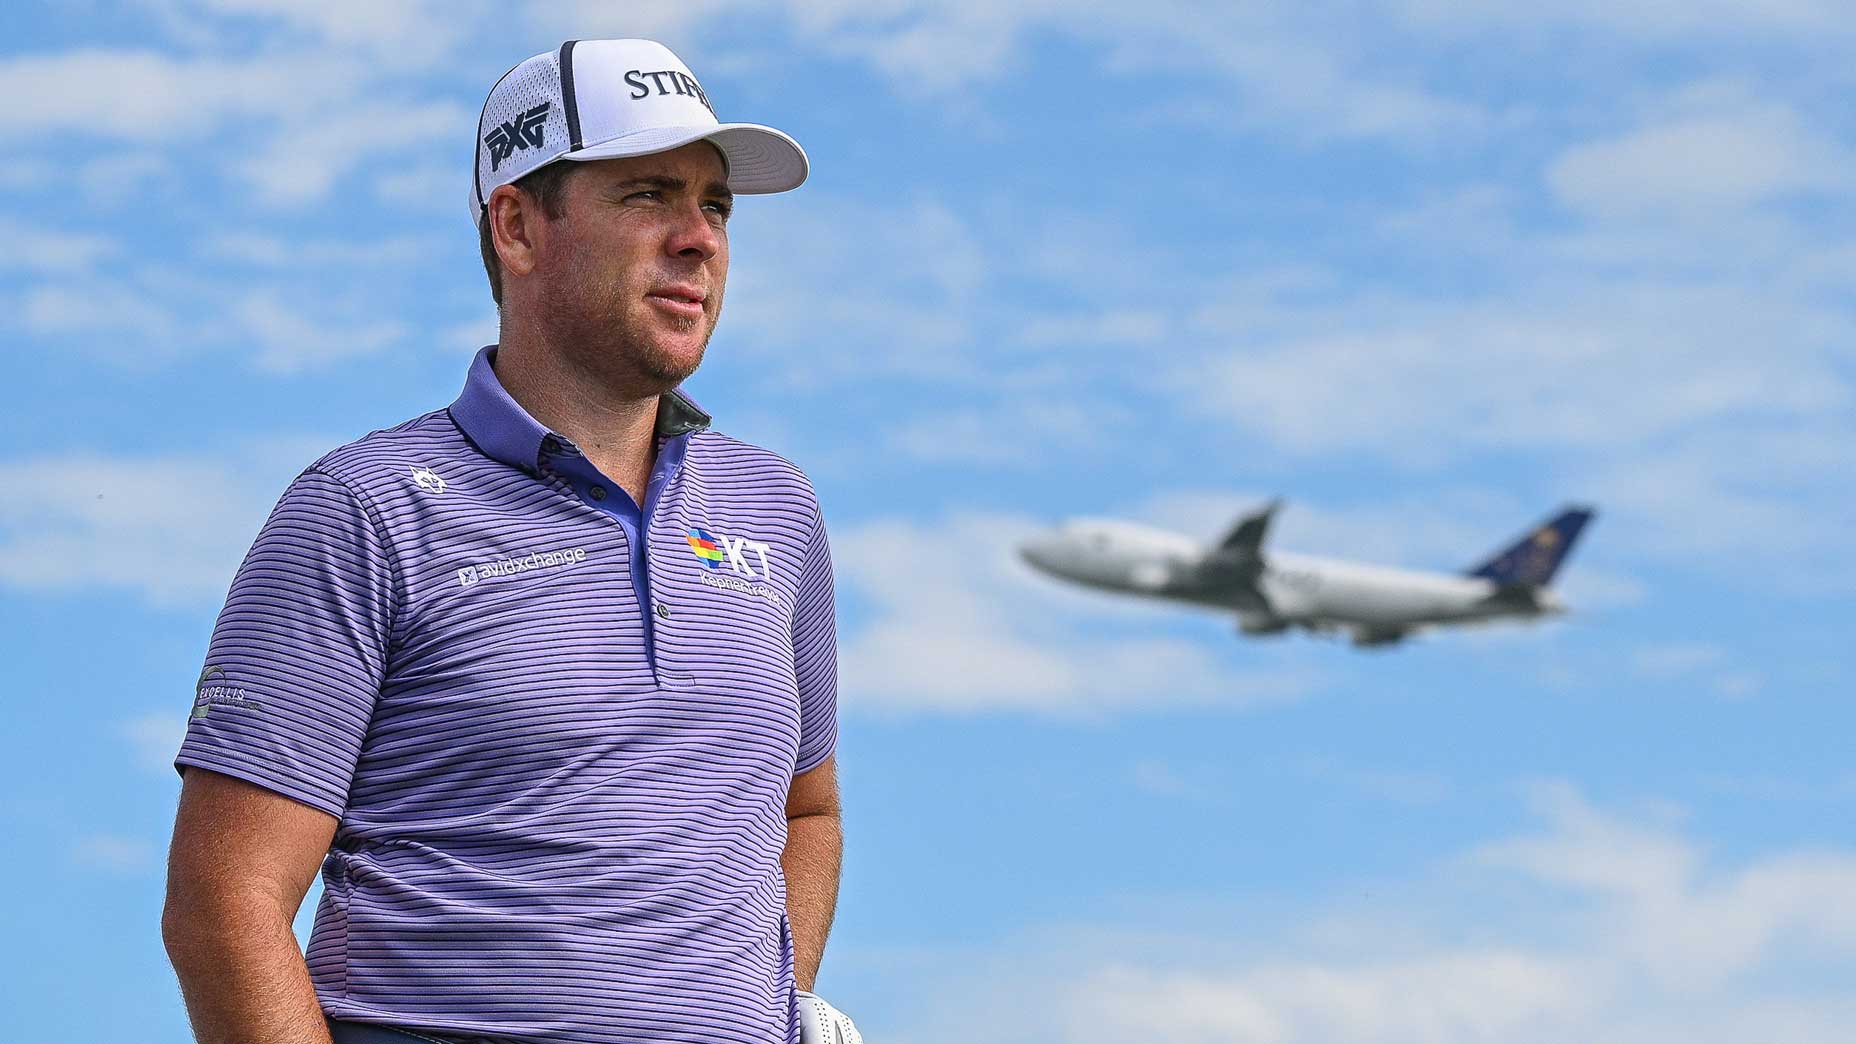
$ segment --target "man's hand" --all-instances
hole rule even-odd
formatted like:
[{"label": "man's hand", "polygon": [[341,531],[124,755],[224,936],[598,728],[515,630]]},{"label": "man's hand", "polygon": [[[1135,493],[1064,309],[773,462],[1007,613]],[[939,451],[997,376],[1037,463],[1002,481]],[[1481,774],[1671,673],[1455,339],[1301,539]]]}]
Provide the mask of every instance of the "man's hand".
[{"label": "man's hand", "polygon": [[802,1033],[801,1044],[862,1044],[862,1038],[851,1020],[825,1001],[811,993],[802,990],[797,993]]}]

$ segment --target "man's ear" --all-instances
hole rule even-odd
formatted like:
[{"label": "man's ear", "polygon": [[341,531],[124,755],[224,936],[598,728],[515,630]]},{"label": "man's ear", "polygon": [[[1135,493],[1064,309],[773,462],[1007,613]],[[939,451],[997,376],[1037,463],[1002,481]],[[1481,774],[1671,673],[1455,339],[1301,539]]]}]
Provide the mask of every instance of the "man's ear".
[{"label": "man's ear", "polygon": [[538,202],[509,183],[494,189],[487,203],[487,219],[490,223],[493,245],[505,275],[525,276],[533,272],[540,244],[537,237],[544,233],[540,226],[546,223]]}]

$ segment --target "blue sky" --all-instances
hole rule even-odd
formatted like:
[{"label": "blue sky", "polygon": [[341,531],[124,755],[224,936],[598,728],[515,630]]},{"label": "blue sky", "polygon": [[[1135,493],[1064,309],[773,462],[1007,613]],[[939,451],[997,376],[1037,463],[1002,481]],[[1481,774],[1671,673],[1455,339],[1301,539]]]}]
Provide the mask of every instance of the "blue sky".
[{"label": "blue sky", "polygon": [[[839,579],[847,875],[821,988],[878,1042],[943,1042],[981,1018],[1006,1042],[1425,1042],[1845,1040],[1856,1018],[1856,766],[1851,766],[1856,418],[1856,132],[1848,104],[1856,17],[1831,0],[1438,4],[955,3],[703,0],[640,16],[634,5],[148,0],[9,6],[1,15],[1,298],[12,321],[0,435],[0,628],[6,647],[5,925],[0,992],[19,1041],[188,1040],[155,925],[177,781],[169,767],[224,586],[274,497],[326,448],[451,401],[494,320],[467,212],[469,137],[485,89],[506,67],[567,37],[653,35],[681,53],[725,118],[774,123],[805,143],[815,174],[798,193],[742,201],[726,313],[692,390],[723,430],[782,451],[815,477],[831,525]],[[1376,655],[1308,639],[1240,641],[1231,621],[1056,589],[1012,561],[1014,538],[1071,514],[1124,515],[1206,538],[1268,495],[1290,500],[1272,540],[1293,549],[1450,570],[1467,566],[1566,499],[1601,507],[1562,584],[1577,615],[1549,627],[1444,635]]]}]

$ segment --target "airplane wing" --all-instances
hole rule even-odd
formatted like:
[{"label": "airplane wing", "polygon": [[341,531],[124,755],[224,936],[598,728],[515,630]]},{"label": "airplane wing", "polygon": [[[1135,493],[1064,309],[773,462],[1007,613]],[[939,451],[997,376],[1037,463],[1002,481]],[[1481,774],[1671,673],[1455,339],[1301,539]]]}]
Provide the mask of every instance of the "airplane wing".
[{"label": "airplane wing", "polygon": [[1259,554],[1273,516],[1282,505],[1281,498],[1270,500],[1261,510],[1241,519],[1227,534],[1219,544],[1220,553],[1234,557],[1255,559]]},{"label": "airplane wing", "polygon": [[1360,626],[1352,629],[1352,643],[1355,647],[1364,648],[1390,646],[1401,641],[1412,632],[1413,628]]},{"label": "airplane wing", "polygon": [[1486,605],[1510,610],[1527,611],[1539,611],[1542,607],[1542,596],[1543,588],[1539,585],[1527,583],[1509,583],[1500,585],[1483,601]]},{"label": "airplane wing", "polygon": [[1240,519],[1217,545],[1192,568],[1189,576],[1179,579],[1180,586],[1239,610],[1269,612],[1269,605],[1255,585],[1264,565],[1261,548],[1273,515],[1281,505],[1281,500],[1272,500],[1261,509]]}]

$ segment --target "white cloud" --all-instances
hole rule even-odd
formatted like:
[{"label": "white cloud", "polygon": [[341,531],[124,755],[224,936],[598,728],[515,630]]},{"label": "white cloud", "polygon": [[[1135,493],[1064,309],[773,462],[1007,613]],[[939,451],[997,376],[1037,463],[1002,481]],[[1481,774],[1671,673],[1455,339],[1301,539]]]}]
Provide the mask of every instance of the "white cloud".
[{"label": "white cloud", "polygon": [[472,30],[480,29],[499,8],[479,0],[213,0],[137,0],[158,18],[166,32],[177,40],[201,51],[227,51],[257,36],[286,39],[293,46],[327,47],[366,55],[372,67],[396,70],[423,69],[450,55]]},{"label": "white cloud", "polygon": [[[111,456],[72,454],[0,461],[0,484],[10,492],[0,503],[0,583],[30,591],[127,590],[158,606],[194,605],[222,597],[244,552],[255,537],[271,503],[294,472],[268,457]],[[298,469],[313,458],[296,461]]]},{"label": "white cloud", "polygon": [[101,261],[120,254],[122,246],[115,238],[96,234],[65,232],[36,228],[5,218],[0,218],[0,239],[6,243],[6,249],[0,252],[0,270],[17,269],[30,272],[66,274],[90,269]]},{"label": "white cloud", "polygon": [[1352,1040],[1387,1042],[1509,1040],[1546,1017],[1561,1015],[1583,1004],[1584,976],[1564,963],[1491,947],[1350,968],[1290,964],[1233,975],[1156,972],[1135,968],[1107,968],[1093,975],[1072,997],[1071,1039],[1110,1041],[1141,1034],[1186,1044]]},{"label": "white cloud", "polygon": [[1716,38],[1740,43],[1748,38],[1785,39],[1806,43],[1849,35],[1852,30],[1846,9],[1835,0],[1766,0],[1757,4],[1738,0],[1639,0],[1626,4],[1594,0],[1574,0],[1546,5],[1510,0],[1463,5],[1445,0],[1401,0],[1391,8],[1421,28],[1450,37],[1471,32],[1495,32],[1509,40],[1524,39],[1542,43],[1566,40],[1563,30],[1574,30],[1593,40],[1632,43],[1654,43]]},{"label": "white cloud", "polygon": [[1829,458],[1848,438],[1848,412],[1856,391],[1841,362],[1856,316],[1783,270],[1692,279],[1577,271],[1548,255],[1549,243],[1523,265],[1546,273],[1475,299],[1438,304],[1372,294],[1215,317],[1201,333],[1183,332],[1173,342],[1207,347],[1180,351],[1170,386],[1210,430],[1295,463],[1370,460],[1417,476],[1503,458],[1524,460],[1564,498],[1596,502],[1603,511],[1606,543],[1658,558],[1678,558],[1768,582],[1774,574],[1788,586],[1835,589],[1856,579],[1848,569],[1824,568],[1842,542],[1831,521],[1848,507],[1847,490],[1821,481],[1840,466]]},{"label": "white cloud", "polygon": [[[10,96],[34,98],[34,104],[10,106],[0,113],[0,130],[14,137],[57,132],[84,139],[100,137],[152,144],[190,144],[231,119],[250,119],[260,127],[272,127],[279,116],[300,114],[324,103],[304,87],[318,82],[342,85],[365,77],[359,59],[278,55],[238,59],[183,59],[151,50],[84,49],[50,54],[16,56],[0,61],[0,89]],[[349,90],[344,85],[334,93],[338,99]]]},{"label": "white cloud", "polygon": [[1768,105],[1697,114],[1647,126],[1614,138],[1580,144],[1567,149],[1546,171],[1547,182],[1560,201],[1582,212],[1603,216],[1628,216],[1667,213],[1702,216],[1717,221],[1723,213],[1800,192],[1846,190],[1851,184],[1852,153],[1814,131],[1795,113],[1782,106]]},{"label": "white cloud", "polygon": [[[1417,502],[1438,492],[1425,476],[1491,465],[1546,489],[1541,505],[1510,503],[1515,524],[1559,498],[1598,501],[1608,546],[1764,583],[1774,571],[1788,587],[1842,588],[1856,573],[1821,566],[1841,544],[1831,520],[1847,515],[1848,491],[1821,481],[1839,466],[1825,451],[1846,443],[1855,387],[1843,362],[1856,322],[1840,291],[1856,273],[1856,255],[1836,237],[1837,221],[1810,222],[1781,207],[1795,192],[1841,185],[1846,152],[1826,127],[1744,85],[1723,81],[1654,92],[1623,105],[1636,132],[1543,155],[1569,201],[1581,201],[1570,225],[1542,224],[1535,195],[1508,181],[1442,187],[1399,214],[1368,213],[1357,238],[1389,271],[1366,278],[1304,262],[1211,271],[1149,230],[1120,228],[1101,215],[1067,214],[1021,227],[1010,263],[988,246],[1000,218],[983,201],[884,208],[808,199],[774,217],[782,263],[769,267],[744,246],[739,291],[724,329],[777,349],[780,378],[798,384],[910,379],[970,390],[981,403],[953,411],[901,411],[878,447],[914,458],[1006,468],[1085,447],[1100,428],[1064,422],[1027,425],[1010,447],[980,437],[987,397],[1030,387],[1049,401],[1086,402],[1086,389],[1112,385],[1140,408],[1182,403],[1209,446],[1255,455],[1282,471],[1331,462],[1396,467],[1424,525],[1382,528],[1434,535],[1429,562],[1446,564],[1491,545],[1506,526],[1477,529]],[[1566,579],[1585,605],[1619,607],[1644,599],[1641,580],[1581,564]],[[1391,270],[1407,263],[1425,273],[1415,287]],[[1193,307],[1151,308],[1157,294],[1170,294]],[[806,365],[792,366],[790,345],[807,346]],[[1365,533],[1366,558],[1388,541]],[[1703,151],[1663,155],[1682,142]]]},{"label": "white cloud", "polygon": [[468,208],[464,200],[468,190],[470,174],[468,170],[460,170],[457,165],[426,162],[392,168],[379,175],[374,184],[375,195],[387,203],[463,216]]},{"label": "white cloud", "polygon": [[1569,785],[1555,784],[1538,788],[1534,801],[1556,827],[1551,834],[1487,845],[1472,855],[1478,862],[1519,871],[1532,881],[1571,889],[1586,898],[1606,924],[1597,942],[1609,959],[1663,988],[1706,993],[1773,962],[1781,945],[1810,952],[1820,946],[1856,957],[1856,853],[1807,851],[1781,853],[1735,871],[1708,872],[1702,849],[1664,827],[1635,825],[1592,808]]},{"label": "white cloud", "polygon": [[1724,420],[1709,427],[1588,469],[1587,487],[1608,512],[1610,537],[1642,556],[1727,569],[1770,590],[1835,592],[1856,584],[1856,564],[1840,553],[1848,538],[1838,519],[1848,515],[1848,490],[1822,480],[1840,469],[1835,455],[1856,436],[1845,423],[1731,424]]},{"label": "white cloud", "polygon": [[[409,329],[403,321],[374,318],[375,304],[355,293],[327,292],[304,298],[302,281],[289,290],[272,280],[249,288],[188,273],[141,272],[123,277],[103,275],[41,283],[20,292],[15,310],[23,328],[44,338],[55,338],[131,371],[207,352],[233,353],[261,372],[295,376],[396,347]],[[228,244],[228,249],[262,249],[262,242]],[[296,271],[314,262],[314,258],[297,258]]]},{"label": "white cloud", "polygon": [[337,320],[325,313],[312,316],[286,304],[279,293],[259,290],[242,297],[233,308],[231,318],[251,336],[257,348],[254,363],[261,370],[286,375],[326,367],[361,356],[379,352],[401,340],[407,330],[405,324],[394,320]]},{"label": "white cloud", "polygon": [[744,16],[745,0],[692,0],[672,5],[615,5],[605,0],[556,0],[546,3],[529,3],[524,10],[529,22],[541,32],[563,38],[645,38],[663,41],[680,52],[700,76],[705,70],[691,55],[682,53],[684,42],[705,27],[714,27]]},{"label": "white cloud", "polygon": [[1578,1040],[1724,1044],[1767,1038],[1821,1044],[1843,1040],[1856,1009],[1838,974],[1856,960],[1856,850],[1771,850],[1734,865],[1707,856],[1706,846],[1654,818],[1647,823],[1596,808],[1566,784],[1547,784],[1533,792],[1540,828],[1471,848],[1409,883],[1348,881],[1345,894],[1369,893],[1366,903],[1338,895],[1294,905],[1273,894],[1265,911],[1234,895],[1235,911],[1202,907],[1129,924],[1075,922],[985,951],[922,953],[915,994],[937,999],[883,1028],[886,1039],[915,1044],[954,1037],[963,1026],[984,1025],[989,1040],[1012,1044],[1060,1040],[1076,1044],[1152,1039],[1191,1044],[1298,1044],[1360,1039],[1393,1044],[1554,1044]]},{"label": "white cloud", "polygon": [[[844,379],[873,370],[958,381],[977,380],[966,359],[978,331],[975,298],[991,265],[969,220],[935,201],[891,205],[810,194],[757,213],[736,212],[725,320],[720,328],[730,340],[776,363],[781,379],[794,385]],[[794,365],[793,346],[805,347],[804,364]]]},{"label": "white cloud", "polygon": [[1195,706],[1248,707],[1297,699],[1320,684],[1313,671],[1284,664],[1237,667],[1211,652],[1217,642],[1237,643],[1222,623],[1203,641],[1174,637],[1162,628],[1175,611],[1092,599],[1085,593],[1059,591],[1018,562],[1014,548],[1036,525],[1024,517],[962,513],[933,525],[898,519],[867,522],[832,534],[840,587],[869,606],[858,629],[840,637],[840,674],[847,707],[884,712],[1020,712],[1074,717]]},{"label": "white cloud", "polygon": [[[742,62],[738,23],[759,16],[784,25],[803,46],[875,69],[900,95],[932,104],[973,124],[988,120],[980,91],[1018,72],[1034,41],[1059,37],[1098,49],[1099,68],[1136,86],[1150,77],[1189,74],[1238,87],[1235,101],[1161,114],[1227,130],[1263,126],[1304,139],[1365,138],[1426,140],[1441,131],[1475,125],[1484,119],[1472,104],[1438,95],[1415,76],[1400,77],[1373,69],[1376,48],[1357,33],[1338,31],[1333,19],[1263,4],[1211,7],[1186,0],[1161,0],[1135,7],[1103,0],[988,2],[790,0],[774,8],[735,0],[710,0],[649,12],[587,2],[530,7],[534,22],[548,30],[584,36],[610,33],[666,39],[701,71],[716,62]],[[711,39],[720,54],[703,53]],[[758,37],[774,38],[772,25]]]},{"label": "white cloud", "polygon": [[63,279],[29,287],[19,295],[14,313],[26,331],[44,336],[82,339],[114,350],[127,346],[134,356],[128,361],[141,363],[163,354],[181,335],[183,325],[168,299],[133,280],[100,275],[84,279]]},{"label": "white cloud", "polygon": [[410,153],[427,153],[448,144],[467,141],[476,115],[453,102],[414,102],[372,101],[345,105],[297,119],[286,133],[271,135],[267,143],[231,165],[256,188],[260,201],[278,205],[299,205],[326,197],[343,176],[382,156]]},{"label": "white cloud", "polygon": [[433,144],[464,140],[474,114],[455,101],[410,99],[392,85],[392,68],[350,47],[234,57],[182,57],[151,50],[86,49],[0,59],[0,87],[36,101],[0,112],[0,130],[15,138],[56,135],[78,143],[101,139],[131,143],[140,149],[133,156],[85,164],[83,177],[93,194],[105,202],[171,170],[173,160],[197,168],[193,152],[213,146],[223,135],[236,135],[239,148],[224,153],[233,159],[204,172],[207,177],[227,170],[247,181],[267,204],[296,205],[323,198],[344,175],[383,156],[429,149]]},{"label": "white cloud", "polygon": [[[1833,366],[1823,329],[1848,326],[1847,319],[1815,309],[1815,316],[1749,287],[1699,287],[1636,283],[1612,286],[1588,285],[1495,300],[1377,310],[1377,322],[1357,316],[1358,329],[1316,333],[1219,353],[1211,373],[1183,366],[1177,380],[1205,412],[1257,432],[1285,450],[1307,454],[1355,449],[1410,463],[1424,463],[1487,447],[1588,447],[1629,445],[1728,416],[1824,416],[1841,409],[1850,395]],[[1779,368],[1742,350],[1750,340],[1762,340],[1786,354],[1791,365]]]}]

